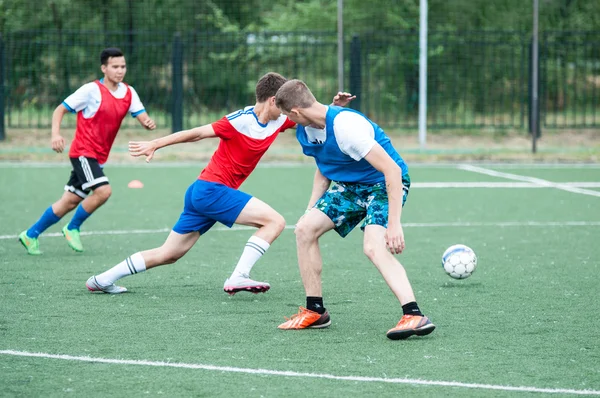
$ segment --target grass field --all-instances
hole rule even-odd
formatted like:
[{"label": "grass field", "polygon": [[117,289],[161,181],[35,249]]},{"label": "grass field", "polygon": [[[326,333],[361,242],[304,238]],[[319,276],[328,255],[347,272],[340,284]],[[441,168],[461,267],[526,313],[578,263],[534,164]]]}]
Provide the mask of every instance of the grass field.
[{"label": "grass field", "polygon": [[[431,336],[400,341],[389,341],[384,334],[402,316],[399,305],[376,270],[362,253],[360,230],[343,240],[332,232],[323,238],[325,304],[334,322],[328,330],[280,331],[276,326],[305,302],[296,261],[293,224],[306,207],[314,170],[308,165],[260,167],[242,187],[283,213],[289,226],[253,270],[253,278],[270,281],[273,289],[264,295],[239,294],[230,297],[222,291],[223,282],[233,269],[251,230],[216,226],[180,262],[120,281],[131,292],[117,296],[89,294],[84,281],[137,251],[161,245],[181,211],[183,192],[199,173],[199,166],[157,164],[105,168],[114,189],[109,203],[83,225],[85,253],[71,252],[59,232],[67,217],[41,237],[42,257],[27,256],[15,237],[61,194],[70,170],[64,165],[24,167],[0,163],[1,209],[0,244],[0,396],[259,396],[410,397],[457,396],[466,397],[600,394],[600,166],[438,165],[415,165],[410,169],[413,184],[403,217],[407,249],[398,259],[405,265],[421,307],[438,327]],[[468,244],[479,256],[479,267],[470,279],[454,281],[443,272],[439,258],[446,247],[456,243]],[[145,182],[144,190],[129,190],[126,184],[134,178]]]}]

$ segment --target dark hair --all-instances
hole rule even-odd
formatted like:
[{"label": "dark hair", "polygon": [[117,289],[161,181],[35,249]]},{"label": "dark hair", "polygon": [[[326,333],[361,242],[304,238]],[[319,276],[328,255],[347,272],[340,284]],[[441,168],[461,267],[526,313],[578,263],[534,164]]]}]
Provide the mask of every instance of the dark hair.
[{"label": "dark hair", "polygon": [[107,48],[102,51],[100,55],[101,65],[107,65],[108,63],[109,58],[116,57],[120,57],[124,56],[123,52],[118,48]]},{"label": "dark hair", "polygon": [[275,96],[278,90],[287,80],[286,78],[279,74],[274,72],[269,72],[260,78],[256,85],[255,94],[256,92],[256,102],[264,102],[271,97]]}]

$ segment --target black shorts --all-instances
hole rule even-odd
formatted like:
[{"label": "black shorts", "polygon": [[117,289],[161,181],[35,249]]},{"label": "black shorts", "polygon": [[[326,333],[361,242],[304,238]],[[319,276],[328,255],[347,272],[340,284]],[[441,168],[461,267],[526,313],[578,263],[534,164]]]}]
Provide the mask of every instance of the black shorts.
[{"label": "black shorts", "polygon": [[103,170],[96,159],[82,156],[78,158],[70,158],[73,168],[69,180],[64,188],[65,190],[73,193],[82,198],[86,198],[90,192],[100,186],[109,184],[108,178],[104,174]]}]

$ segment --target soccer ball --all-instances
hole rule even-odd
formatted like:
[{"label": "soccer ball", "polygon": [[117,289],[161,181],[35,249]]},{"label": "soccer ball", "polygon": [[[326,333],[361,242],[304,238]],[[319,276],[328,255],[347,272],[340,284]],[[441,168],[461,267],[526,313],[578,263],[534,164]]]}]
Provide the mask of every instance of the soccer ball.
[{"label": "soccer ball", "polygon": [[476,255],[472,249],[465,245],[457,244],[456,245],[450,246],[444,253],[442,257],[442,265],[445,272],[451,277],[457,279],[464,279],[469,277],[475,271],[477,264],[477,259]]}]

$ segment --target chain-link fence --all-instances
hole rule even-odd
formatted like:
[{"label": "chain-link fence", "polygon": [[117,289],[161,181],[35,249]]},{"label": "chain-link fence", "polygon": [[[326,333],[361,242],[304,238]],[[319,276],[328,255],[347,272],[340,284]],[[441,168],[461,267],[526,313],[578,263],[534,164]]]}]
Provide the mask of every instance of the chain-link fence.
[{"label": "chain-link fence", "polygon": [[541,49],[540,53],[541,67],[541,119],[544,127],[551,128],[588,128],[600,126],[600,32],[546,32],[541,37]]},{"label": "chain-link fence", "polygon": [[[128,66],[126,81],[135,87],[146,107],[161,127],[189,127],[209,122],[229,112],[254,102],[254,84],[261,75],[269,71],[276,71],[288,77],[304,79],[321,101],[328,101],[337,90],[337,32],[250,32],[216,33],[195,31],[176,33],[154,31],[112,32],[69,30],[32,30],[5,34],[3,38],[2,66],[5,76],[4,102],[7,127],[49,127],[53,109],[69,94],[85,82],[101,77],[99,53],[107,45],[121,47],[126,54]],[[530,74],[530,37],[526,32],[500,31],[434,32],[429,35],[428,120],[429,128],[505,128],[526,130],[528,126]],[[416,128],[418,100],[418,31],[388,31],[383,33],[367,33],[348,37],[345,44],[345,88],[360,95],[354,106],[387,128]],[[540,38],[541,121],[544,128],[600,127],[600,75],[599,32],[545,32]],[[64,125],[74,124],[74,119],[66,119]]]}]

